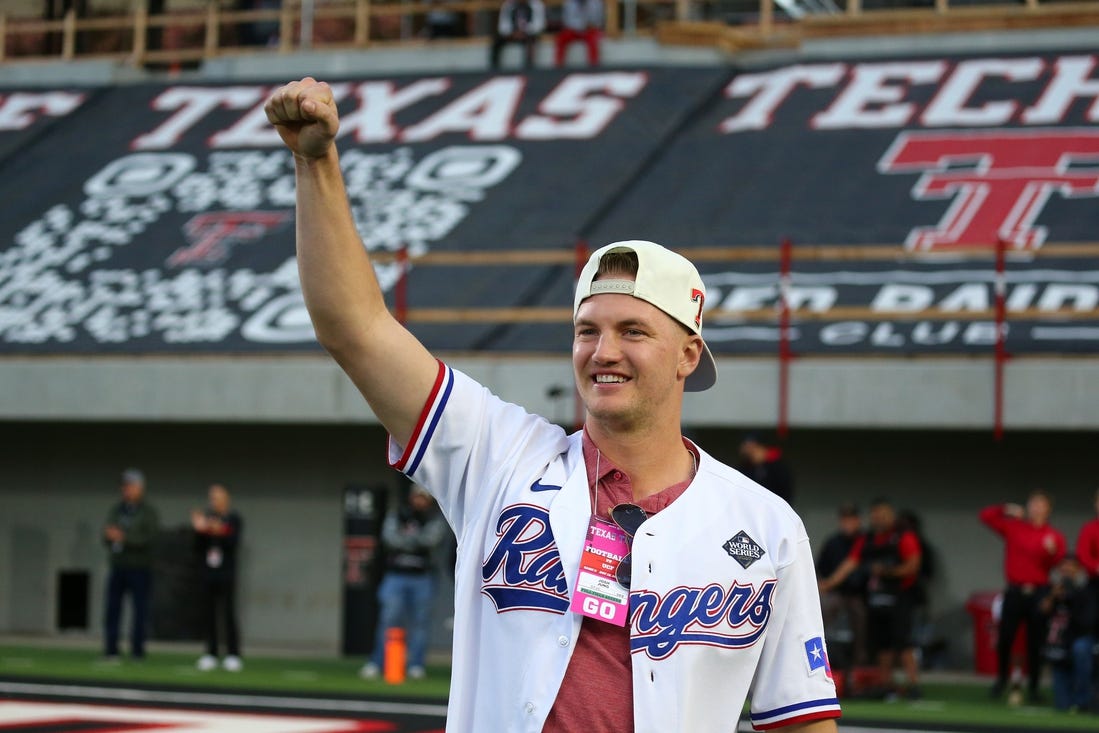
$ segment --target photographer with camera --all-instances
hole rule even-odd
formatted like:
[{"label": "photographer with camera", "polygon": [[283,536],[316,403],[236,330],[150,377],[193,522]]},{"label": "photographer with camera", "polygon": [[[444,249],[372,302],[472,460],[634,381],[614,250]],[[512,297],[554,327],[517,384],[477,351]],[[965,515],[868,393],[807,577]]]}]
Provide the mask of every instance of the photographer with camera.
[{"label": "photographer with camera", "polygon": [[828,576],[819,580],[819,591],[824,594],[838,588],[857,570],[864,569],[870,574],[866,584],[867,618],[870,645],[876,654],[883,688],[880,692],[889,700],[898,694],[892,682],[894,665],[899,658],[907,682],[902,694],[909,699],[918,699],[921,695],[919,684],[919,667],[912,633],[916,598],[915,589],[918,581],[923,552],[917,534],[899,523],[894,505],[887,499],[877,498],[870,505],[870,532],[857,539],[846,559]]},{"label": "photographer with camera", "polygon": [[1043,656],[1052,666],[1055,707],[1059,710],[1088,710],[1092,705],[1094,691],[1092,678],[1094,638],[1093,633],[1099,612],[1095,597],[1088,585],[1088,572],[1075,556],[1069,555],[1060,562],[1051,574],[1050,591],[1039,606],[1049,622]]}]

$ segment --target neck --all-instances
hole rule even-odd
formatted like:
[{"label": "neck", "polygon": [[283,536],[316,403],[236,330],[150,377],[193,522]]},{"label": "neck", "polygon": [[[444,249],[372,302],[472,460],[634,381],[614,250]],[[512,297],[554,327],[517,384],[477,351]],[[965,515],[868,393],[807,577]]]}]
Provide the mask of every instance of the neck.
[{"label": "neck", "polygon": [[668,487],[694,478],[695,460],[692,453],[685,448],[678,421],[671,428],[642,433],[637,431],[621,432],[611,430],[589,417],[585,424],[585,431],[600,452],[630,477],[635,500],[639,501]]}]

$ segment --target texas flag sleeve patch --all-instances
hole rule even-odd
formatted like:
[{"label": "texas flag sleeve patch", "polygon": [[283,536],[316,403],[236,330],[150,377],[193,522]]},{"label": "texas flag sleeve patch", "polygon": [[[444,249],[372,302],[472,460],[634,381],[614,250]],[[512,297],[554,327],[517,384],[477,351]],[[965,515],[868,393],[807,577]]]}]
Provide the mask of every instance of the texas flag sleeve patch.
[{"label": "texas flag sleeve patch", "polygon": [[820,669],[825,670],[826,675],[831,676],[830,666],[828,662],[827,653],[822,637],[818,636],[808,640],[804,643],[809,675]]}]

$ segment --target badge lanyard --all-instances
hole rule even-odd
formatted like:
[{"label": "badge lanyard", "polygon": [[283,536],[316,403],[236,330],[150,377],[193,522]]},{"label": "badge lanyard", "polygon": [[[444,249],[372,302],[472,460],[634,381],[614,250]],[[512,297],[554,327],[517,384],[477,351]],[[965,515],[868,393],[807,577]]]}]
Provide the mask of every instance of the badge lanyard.
[{"label": "badge lanyard", "polygon": [[630,551],[627,535],[613,522],[598,517],[599,468],[601,453],[597,450],[595,477],[595,500],[580,561],[574,593],[570,605],[570,611],[619,626],[625,626],[628,616],[629,590],[618,583],[614,574],[622,560]]}]

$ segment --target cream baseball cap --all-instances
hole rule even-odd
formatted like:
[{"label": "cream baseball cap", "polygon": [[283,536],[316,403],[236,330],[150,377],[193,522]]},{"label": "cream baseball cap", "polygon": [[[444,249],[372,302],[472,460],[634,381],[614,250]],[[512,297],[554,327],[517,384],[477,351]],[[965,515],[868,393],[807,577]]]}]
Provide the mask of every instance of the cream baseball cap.
[{"label": "cream baseball cap", "polygon": [[[574,301],[574,319],[582,302],[590,296],[605,293],[627,294],[650,303],[701,337],[703,307],[706,295],[705,287],[695,266],[686,258],[653,242],[632,240],[612,243],[594,251],[580,274]],[[634,280],[608,278],[594,281],[602,256],[612,252],[633,252],[638,258],[638,272]],[[716,363],[707,345],[703,342],[703,351],[697,368],[685,381],[685,391],[699,392],[711,388],[717,381]]]}]

